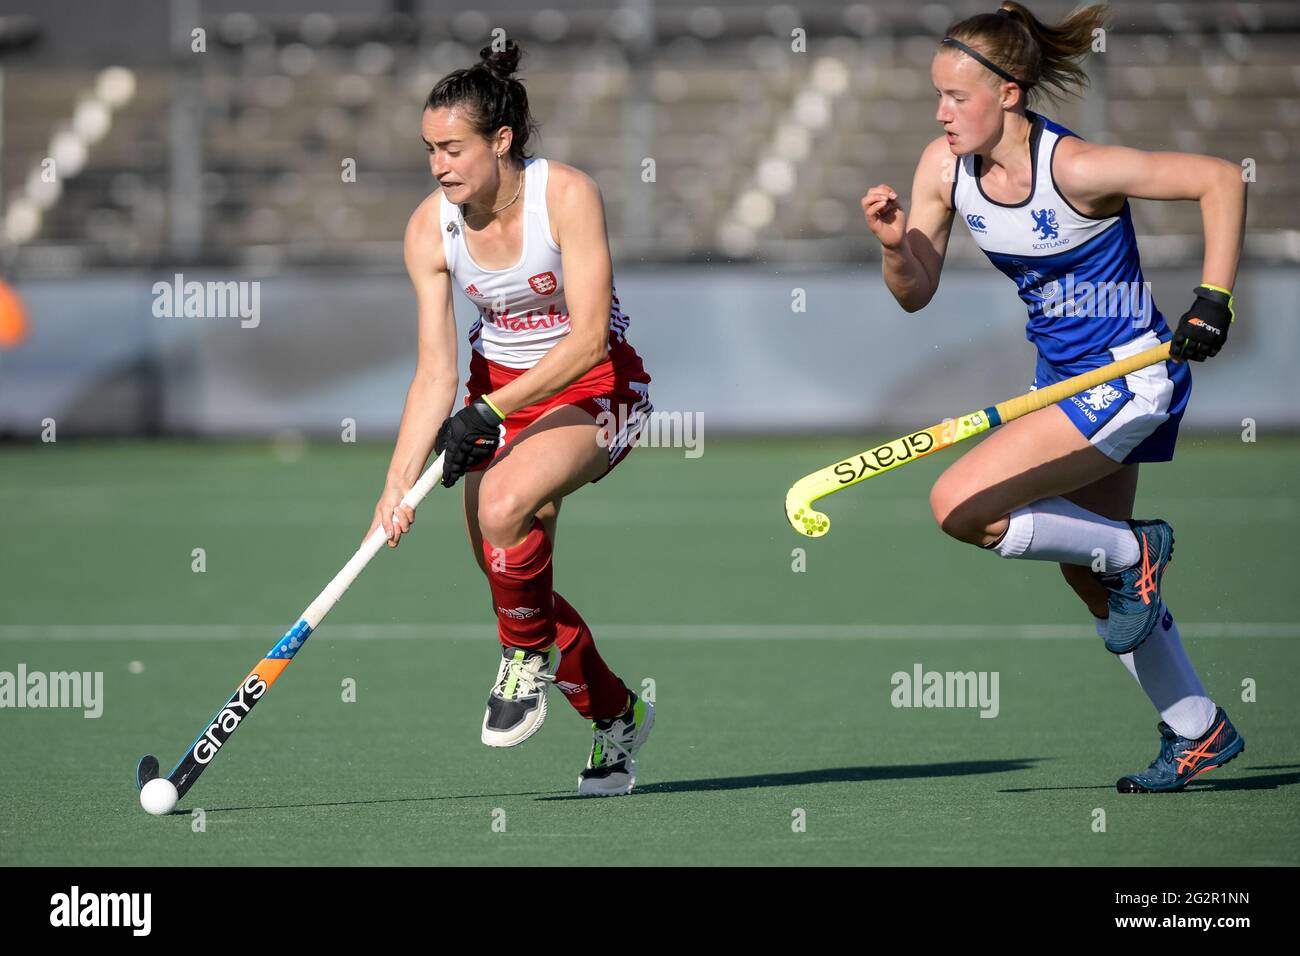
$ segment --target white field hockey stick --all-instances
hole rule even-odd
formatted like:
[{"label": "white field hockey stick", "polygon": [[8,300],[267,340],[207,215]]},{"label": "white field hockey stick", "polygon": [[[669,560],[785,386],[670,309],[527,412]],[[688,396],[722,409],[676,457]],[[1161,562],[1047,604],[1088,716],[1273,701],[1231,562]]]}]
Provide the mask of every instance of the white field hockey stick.
[{"label": "white field hockey stick", "polygon": [[[238,686],[229,699],[205,726],[186,753],[167,778],[175,788],[178,799],[184,795],[261,698],[289,664],[297,652],[388,539],[381,522],[364,541],[352,557],[301,615],[297,622],[264,657]],[[399,507],[409,506],[413,511],[442,477],[445,451],[429,467],[400,501]],[[141,758],[137,768],[137,784],[140,788],[159,775],[158,759],[150,754]]]},{"label": "white field hockey stick", "polygon": [[796,532],[811,537],[822,537],[829,531],[830,523],[828,516],[812,508],[813,502],[833,492],[849,487],[966,439],[1096,386],[1167,359],[1170,355],[1170,343],[1166,342],[1133,356],[969,414],[899,438],[823,468],[802,478],[789,489],[785,501],[786,517]]}]

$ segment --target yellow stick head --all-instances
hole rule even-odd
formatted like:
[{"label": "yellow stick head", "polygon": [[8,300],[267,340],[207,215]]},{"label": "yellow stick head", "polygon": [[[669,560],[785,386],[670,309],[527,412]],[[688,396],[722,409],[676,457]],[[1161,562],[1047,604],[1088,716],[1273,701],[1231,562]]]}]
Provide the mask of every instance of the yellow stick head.
[{"label": "yellow stick head", "polygon": [[813,509],[811,489],[802,481],[792,486],[785,499],[785,510],[787,519],[796,532],[811,537],[821,537],[828,533],[831,521],[827,515]]}]

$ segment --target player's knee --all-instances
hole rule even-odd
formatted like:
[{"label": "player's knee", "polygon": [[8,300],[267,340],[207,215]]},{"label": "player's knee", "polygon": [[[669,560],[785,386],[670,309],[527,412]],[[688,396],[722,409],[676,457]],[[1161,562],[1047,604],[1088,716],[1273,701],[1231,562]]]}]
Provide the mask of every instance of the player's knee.
[{"label": "player's knee", "polygon": [[979,520],[973,520],[961,513],[962,509],[958,508],[949,513],[940,523],[940,528],[949,536],[961,542],[976,545],[983,545],[987,534],[987,524]]},{"label": "player's knee", "polygon": [[938,525],[943,528],[944,522],[952,510],[952,504],[947,493],[942,486],[942,482],[938,482],[932,487],[929,496],[929,503],[933,517]]},{"label": "player's knee", "polygon": [[963,499],[946,488],[940,480],[932,489],[930,495],[930,505],[935,521],[943,532],[957,540],[969,543],[980,543],[983,539],[986,523],[975,519],[968,508],[963,508]]},{"label": "player's knee", "polygon": [[485,539],[492,542],[515,537],[523,530],[526,523],[531,523],[531,513],[526,502],[516,493],[507,488],[488,487],[481,488],[478,506],[478,514],[479,526]]}]

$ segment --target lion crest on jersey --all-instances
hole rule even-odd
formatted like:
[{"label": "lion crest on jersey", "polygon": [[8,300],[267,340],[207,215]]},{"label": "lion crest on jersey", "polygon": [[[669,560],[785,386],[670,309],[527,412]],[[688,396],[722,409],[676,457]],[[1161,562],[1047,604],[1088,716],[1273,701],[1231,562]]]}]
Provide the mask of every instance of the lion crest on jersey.
[{"label": "lion crest on jersey", "polygon": [[534,291],[540,295],[549,295],[554,293],[558,286],[557,280],[554,272],[548,271],[528,278],[528,284]]},{"label": "lion crest on jersey", "polygon": [[1047,240],[1058,238],[1059,232],[1056,209],[1030,210],[1034,223],[1033,229],[1038,235],[1038,239]]},{"label": "lion crest on jersey", "polygon": [[1083,402],[1095,411],[1103,411],[1113,403],[1115,399],[1120,398],[1122,393],[1111,384],[1106,383],[1090,389],[1085,392],[1082,397]]}]

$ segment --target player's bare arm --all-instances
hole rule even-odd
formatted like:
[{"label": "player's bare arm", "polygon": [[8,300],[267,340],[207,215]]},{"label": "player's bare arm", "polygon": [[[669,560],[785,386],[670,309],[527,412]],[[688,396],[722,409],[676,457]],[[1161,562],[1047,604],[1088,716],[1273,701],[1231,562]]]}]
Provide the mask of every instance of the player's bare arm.
[{"label": "player's bare arm", "polygon": [[868,226],[881,243],[883,276],[888,287],[903,308],[909,312],[917,311],[929,303],[938,287],[953,219],[953,211],[949,199],[955,162],[944,137],[938,137],[928,145],[919,162],[914,177],[910,213],[904,211],[893,187],[883,184],[872,187],[861,201]]},{"label": "player's bare arm", "polygon": [[1193,290],[1196,298],[1177,324],[1171,346],[1171,356],[1176,362],[1188,359],[1202,361],[1217,354],[1224,345],[1234,317],[1234,286],[1244,233],[1246,204],[1246,184],[1239,167],[1224,160],[1196,154],[1169,152],[1148,152],[1120,146],[1090,144],[1077,141],[1063,143],[1062,155],[1056,158],[1054,167],[1059,186],[1090,208],[1108,208],[1121,205],[1126,197],[1166,201],[1196,200],[1201,206],[1205,243],[1201,284]]},{"label": "player's bare arm", "polygon": [[1205,240],[1202,282],[1232,290],[1235,280],[1245,228],[1246,186],[1240,166],[1215,157],[1177,152],[1149,152],[1122,146],[1090,143],[1071,137],[1062,142],[1052,165],[1059,186],[1081,210],[1093,215],[1112,214],[1126,198],[1174,201],[1197,201],[1201,206]]},{"label": "player's bare arm", "polygon": [[381,523],[393,548],[414,521],[414,509],[397,506],[419,475],[433,448],[438,427],[450,412],[458,385],[456,331],[450,279],[445,262],[437,212],[440,190],[436,190],[422,202],[409,219],[404,236],[404,262],[416,295],[418,340],[415,372],[409,387],[384,488],[368,533]]}]

